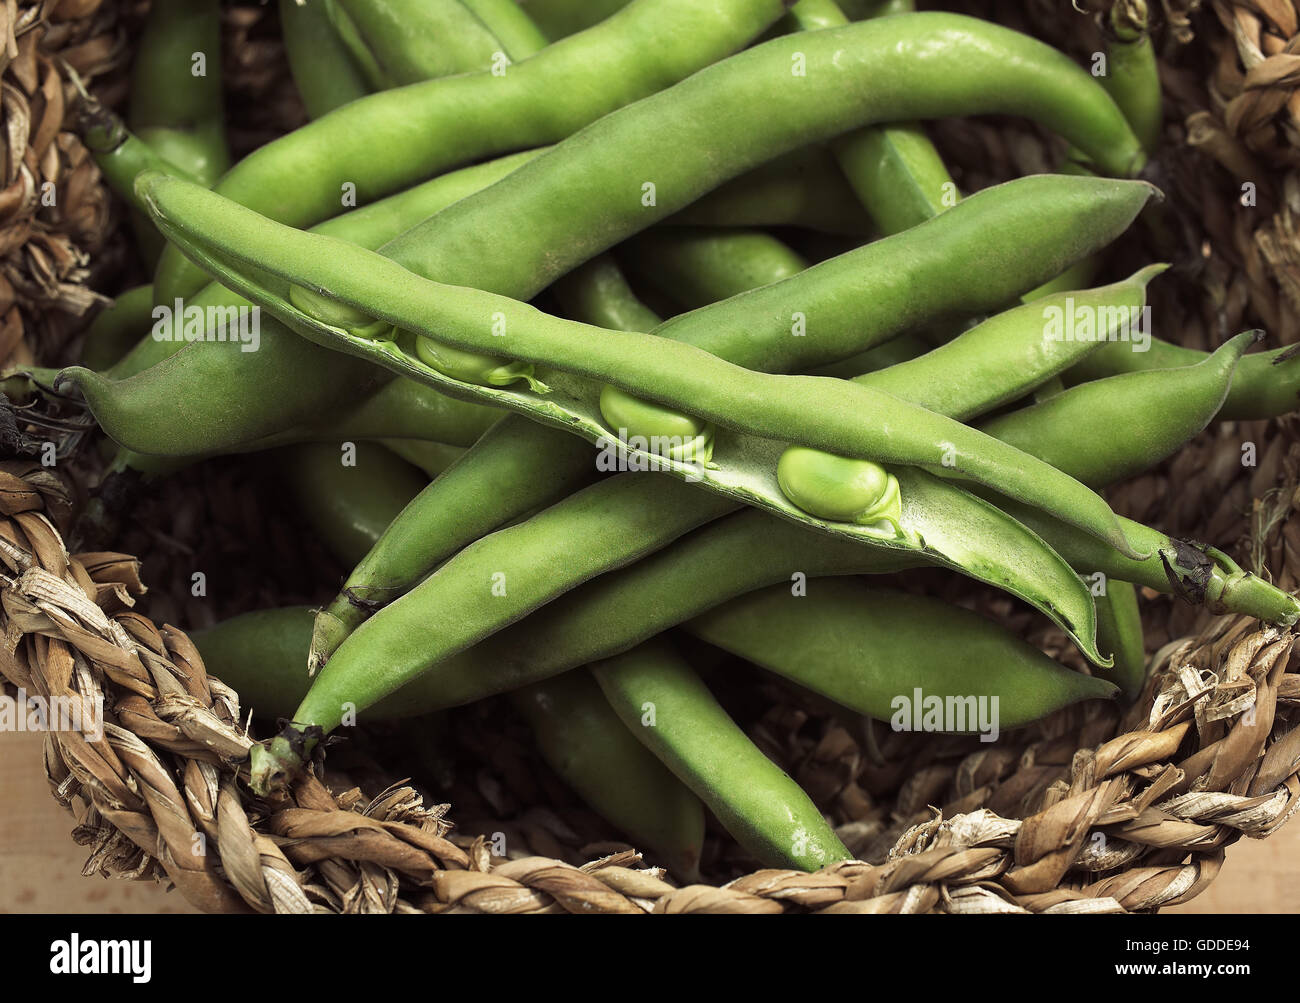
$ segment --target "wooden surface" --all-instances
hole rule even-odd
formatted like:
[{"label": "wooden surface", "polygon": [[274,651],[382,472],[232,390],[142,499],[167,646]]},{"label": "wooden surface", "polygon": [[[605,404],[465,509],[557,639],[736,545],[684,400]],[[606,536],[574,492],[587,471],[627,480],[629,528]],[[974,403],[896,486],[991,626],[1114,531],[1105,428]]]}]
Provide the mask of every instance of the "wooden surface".
[{"label": "wooden surface", "polygon": [[[0,912],[155,913],[195,912],[181,896],[154,883],[114,881],[80,876],[88,851],[72,841],[70,833],[76,821],[52,799],[41,769],[41,736],[0,732],[0,858]],[[1241,840],[1229,849],[1224,870],[1208,891],[1189,904],[1166,911],[1184,913],[1300,912],[1300,822],[1293,821],[1268,841]]]}]

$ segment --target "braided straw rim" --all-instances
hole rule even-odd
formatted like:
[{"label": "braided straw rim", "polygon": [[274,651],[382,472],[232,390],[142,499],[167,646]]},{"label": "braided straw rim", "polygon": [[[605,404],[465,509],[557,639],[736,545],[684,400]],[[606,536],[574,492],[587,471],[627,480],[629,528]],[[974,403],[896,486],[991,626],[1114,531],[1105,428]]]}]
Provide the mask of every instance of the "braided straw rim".
[{"label": "braided straw rim", "polygon": [[[58,731],[46,735],[44,765],[54,796],[67,808],[81,807],[74,837],[92,852],[83,873],[170,880],[197,908],[223,912],[1127,912],[1175,904],[1197,896],[1220,871],[1225,847],[1240,836],[1267,837],[1300,807],[1300,671],[1287,672],[1295,635],[1242,617],[1216,617],[1198,635],[1164,647],[1144,695],[1115,736],[1061,757],[1059,741],[1028,746],[1012,771],[986,769],[987,749],[971,752],[955,769],[980,784],[945,815],[933,807],[896,839],[883,863],[843,862],[813,874],[767,868],[720,887],[674,887],[630,850],[577,866],[539,856],[494,860],[485,837],[452,838],[445,806],[426,807],[413,788],[397,783],[370,801],[354,789],[334,796],[315,777],[305,777],[278,803],[259,801],[244,786],[240,772],[254,738],[241,726],[238,694],[208,674],[185,632],[153,623],[130,608],[144,589],[134,557],[103,552],[68,555],[52,517],[67,511],[67,488],[56,476],[28,462],[0,463],[0,628],[0,675],[29,694],[103,702],[109,713],[101,737]],[[1290,574],[1279,585],[1292,588],[1300,542],[1300,516],[1293,511],[1300,479],[1300,445],[1291,444],[1279,499],[1287,518],[1269,518]],[[1030,803],[1024,820],[1003,817],[983,805],[995,796],[1001,804]]]}]

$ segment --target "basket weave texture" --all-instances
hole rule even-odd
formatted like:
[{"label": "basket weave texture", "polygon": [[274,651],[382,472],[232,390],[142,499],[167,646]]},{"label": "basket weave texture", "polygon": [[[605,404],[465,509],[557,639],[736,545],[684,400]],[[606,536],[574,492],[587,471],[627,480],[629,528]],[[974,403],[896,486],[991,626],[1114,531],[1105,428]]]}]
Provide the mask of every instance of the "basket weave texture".
[{"label": "basket weave texture", "polygon": [[[131,555],[100,550],[70,554],[64,544],[92,465],[0,461],[0,676],[26,693],[104,702],[109,721],[99,741],[69,731],[46,736],[44,766],[54,797],[77,817],[73,837],[90,851],[84,873],[171,882],[197,907],[214,912],[1142,912],[1192,899],[1216,877],[1232,841],[1269,836],[1300,806],[1300,669],[1292,669],[1293,634],[1145,595],[1143,609],[1154,672],[1133,707],[1086,706],[1005,735],[995,744],[860,728],[769,683],[759,688],[763,709],[745,723],[752,736],[806,788],[860,859],[818,872],[749,871],[714,839],[712,874],[743,874],[723,885],[674,886],[634,850],[601,838],[600,829],[523,772],[508,727],[484,741],[494,709],[469,710],[461,742],[482,765],[447,805],[428,805],[379,743],[342,751],[276,803],[254,799],[239,772],[251,742],[236,692],[209,676],[186,634],[138,611],[179,611],[173,597],[146,597],[140,569],[147,542]],[[1273,344],[1300,342],[1300,187],[1300,12],[1289,0],[1165,0],[1160,36],[1167,125],[1157,178],[1185,226],[1181,267],[1155,292],[1164,335],[1206,349],[1248,326],[1265,326]],[[66,342],[94,303],[92,255],[109,259],[115,213],[71,127],[69,65],[111,105],[125,59],[119,7],[109,3],[12,4],[6,6],[3,102],[9,128],[0,270],[0,355],[14,363],[63,361]],[[1300,419],[1215,426],[1158,469],[1109,493],[1116,509],[1174,533],[1210,540],[1289,592],[1300,588]],[[1016,124],[983,121],[942,123],[935,135],[964,190],[1049,166],[1051,141]],[[250,108],[237,133],[250,146],[294,122],[264,9],[231,7],[226,29],[246,43],[230,77]],[[1059,3],[1036,0],[1016,8],[971,1],[958,6],[1040,36],[1077,56],[1097,43]],[[1074,657],[1065,638],[1002,597],[953,578],[938,585],[944,595],[996,617],[1064,660]],[[166,539],[187,519],[174,499],[143,511],[130,540]],[[61,177],[62,204],[54,214],[26,195]],[[1151,259],[1138,237],[1116,247],[1115,267]],[[1259,186],[1254,212],[1240,212],[1235,199],[1244,178]],[[492,857],[493,833],[504,834],[509,858]],[[1254,444],[1255,465],[1242,465],[1242,444]]]}]

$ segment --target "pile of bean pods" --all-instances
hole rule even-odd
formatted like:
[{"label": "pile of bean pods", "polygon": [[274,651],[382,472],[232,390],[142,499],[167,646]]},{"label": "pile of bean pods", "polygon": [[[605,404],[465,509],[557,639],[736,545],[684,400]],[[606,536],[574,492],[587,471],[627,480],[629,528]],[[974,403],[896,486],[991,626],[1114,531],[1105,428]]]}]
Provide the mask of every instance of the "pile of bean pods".
[{"label": "pile of bean pods", "polygon": [[[815,869],[850,855],[822,813],[729,716],[692,660],[709,645],[845,709],[908,730],[997,734],[1083,700],[1133,700],[1145,683],[1140,590],[1290,626],[1300,604],[1218,550],[1115,515],[1098,490],[1157,465],[1214,421],[1272,417],[1300,407],[1300,359],[1246,331],[1209,354],[1182,348],[1146,303],[1167,262],[1103,281],[1106,247],[1131,227],[1162,225],[1158,174],[1162,104],[1145,2],[1122,0],[1103,16],[1107,47],[1087,69],[1038,40],[982,20],[879,0],[280,0],[287,55],[310,122],[229,166],[221,99],[217,0],[154,0],[137,55],[127,116],[92,108],[85,136],[108,180],[130,204],[152,285],[124,292],[89,331],[81,364],[58,373],[57,388],[82,395],[116,451],[111,467],[162,479],[214,455],[265,451],[305,521],[353,570],[324,606],[254,610],[194,634],[206,663],[257,715],[287,723],[250,758],[249,786],[261,796],[292,780],[329,736],[375,721],[412,718],[508,693],[549,766],[627,839],[684,880],[698,876],[706,810],[763,865]],[[1061,138],[1058,170],[962,194],[926,133],[924,120],[986,114],[1026,117]],[[1064,630],[1091,669],[1069,669],[992,621],[881,576],[925,566],[1003,589]]]}]

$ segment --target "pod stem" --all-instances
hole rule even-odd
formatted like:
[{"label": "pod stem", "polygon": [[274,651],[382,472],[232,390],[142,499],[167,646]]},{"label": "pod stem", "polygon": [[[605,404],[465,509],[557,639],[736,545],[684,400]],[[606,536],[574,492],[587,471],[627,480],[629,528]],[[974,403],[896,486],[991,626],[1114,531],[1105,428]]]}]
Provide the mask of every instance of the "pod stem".
[{"label": "pod stem", "polygon": [[323,736],[323,730],[316,725],[305,726],[290,722],[269,743],[254,745],[250,752],[250,769],[249,786],[256,795],[266,797],[284,788],[291,778],[301,773],[312,752]]}]

